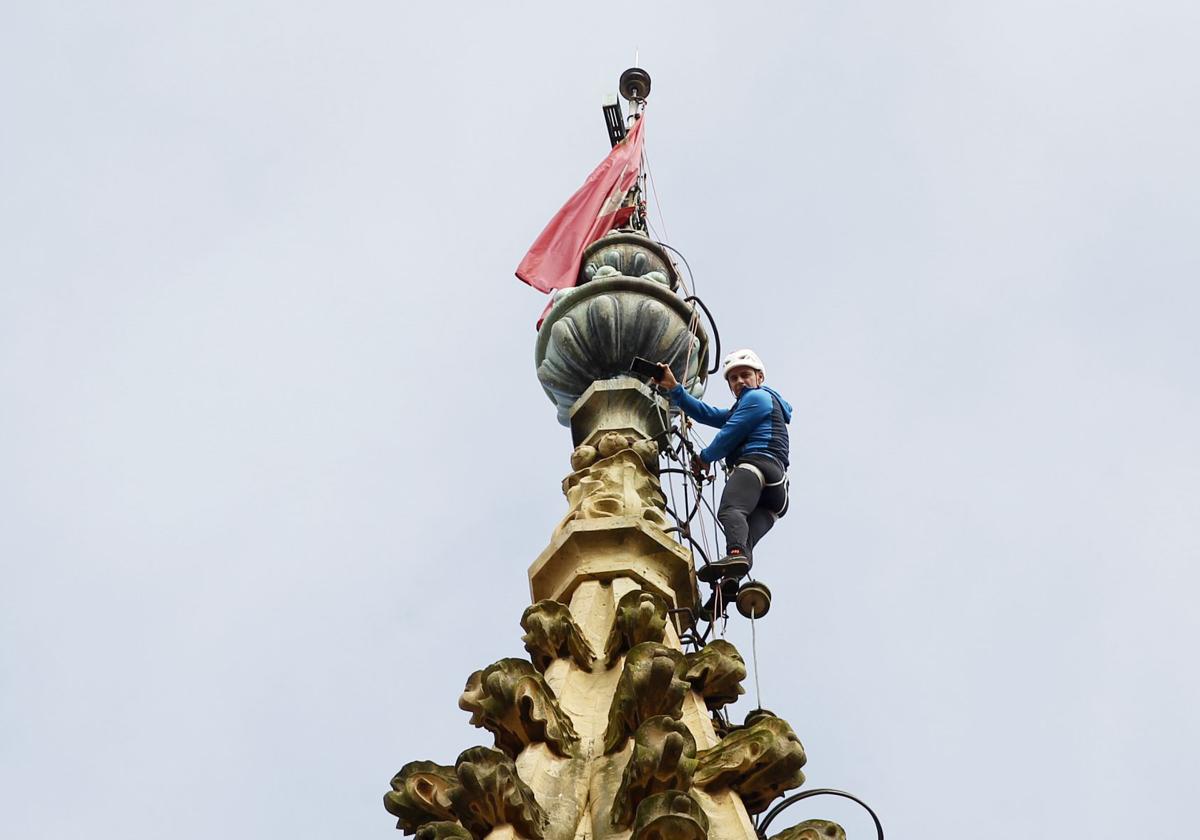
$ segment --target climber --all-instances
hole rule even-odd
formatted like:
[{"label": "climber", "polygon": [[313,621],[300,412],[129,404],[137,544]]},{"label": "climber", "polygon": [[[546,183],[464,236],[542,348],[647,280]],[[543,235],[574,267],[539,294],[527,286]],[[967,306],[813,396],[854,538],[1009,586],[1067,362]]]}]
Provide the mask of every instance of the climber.
[{"label": "climber", "polygon": [[788,491],[789,439],[787,427],[792,415],[792,406],[772,389],[763,385],[766,368],[752,350],[744,349],[729,354],[723,362],[723,374],[736,402],[731,409],[720,409],[696,399],[683,389],[666,363],[658,363],[661,373],[656,384],[665,389],[671,402],[696,421],[720,429],[710,444],[693,457],[693,470],[704,473],[713,462],[725,459],[727,479],[717,515],[726,538],[726,556],[701,568],[696,575],[706,583],[743,578],[750,570],[754,546],[788,510]]}]

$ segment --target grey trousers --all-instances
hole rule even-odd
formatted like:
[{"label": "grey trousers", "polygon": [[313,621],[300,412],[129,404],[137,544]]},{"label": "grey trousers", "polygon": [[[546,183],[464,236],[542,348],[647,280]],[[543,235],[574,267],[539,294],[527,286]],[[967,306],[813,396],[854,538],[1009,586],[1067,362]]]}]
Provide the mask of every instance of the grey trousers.
[{"label": "grey trousers", "polygon": [[745,556],[751,557],[755,545],[788,510],[788,478],[782,466],[774,457],[763,454],[752,454],[742,457],[728,474],[718,513],[718,519],[724,531],[727,551],[739,548]]}]

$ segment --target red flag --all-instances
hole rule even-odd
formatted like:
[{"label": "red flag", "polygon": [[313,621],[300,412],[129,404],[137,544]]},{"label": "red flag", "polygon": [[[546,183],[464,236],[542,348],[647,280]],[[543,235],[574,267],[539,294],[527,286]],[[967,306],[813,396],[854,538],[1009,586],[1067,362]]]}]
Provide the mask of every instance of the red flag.
[{"label": "red flag", "polygon": [[575,286],[582,254],[587,247],[605,233],[625,222],[632,215],[633,207],[621,207],[623,200],[637,179],[641,166],[643,116],[637,119],[631,131],[592,172],[584,183],[549,222],[518,266],[515,276],[544,293]]}]

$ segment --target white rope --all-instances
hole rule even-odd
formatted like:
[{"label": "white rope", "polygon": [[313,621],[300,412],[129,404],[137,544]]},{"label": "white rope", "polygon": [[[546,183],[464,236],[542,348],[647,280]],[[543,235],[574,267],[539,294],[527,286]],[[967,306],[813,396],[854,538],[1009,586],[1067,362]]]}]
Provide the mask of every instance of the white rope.
[{"label": "white rope", "polygon": [[755,617],[755,611],[752,607],[750,617],[751,621],[752,639],[752,659],[754,671],[754,680],[755,684],[757,708],[762,709],[761,694],[761,690],[759,680],[759,668],[757,656],[756,624]]},{"label": "white rope", "polygon": [[655,182],[647,153],[645,140],[643,140],[642,158],[645,172],[646,172],[657,211],[665,234],[664,239],[669,239],[665,217],[657,191]]}]

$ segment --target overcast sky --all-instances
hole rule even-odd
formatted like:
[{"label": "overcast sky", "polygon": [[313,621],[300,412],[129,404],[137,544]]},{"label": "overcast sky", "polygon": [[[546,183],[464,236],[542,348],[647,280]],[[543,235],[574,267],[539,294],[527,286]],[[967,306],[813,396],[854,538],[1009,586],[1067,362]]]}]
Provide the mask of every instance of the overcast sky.
[{"label": "overcast sky", "polygon": [[[469,672],[517,654],[528,569],[562,514],[570,441],[533,375],[533,323],[545,300],[511,275],[534,236],[608,149],[599,103],[636,55],[653,76],[646,143],[661,207],[657,231],[686,254],[728,348],[751,345],[766,361],[769,382],[794,404],[791,513],[761,546],[755,570],[775,591],[774,611],[757,626],[762,704],[790,720],[808,750],[810,786],[846,788],[870,801],[894,838],[1180,837],[1190,825],[1200,761],[1197,588],[1200,553],[1200,362],[1195,331],[1200,303],[1200,6],[1193,2],[928,2],[419,4],[398,2],[36,2],[0,8],[0,804],[7,838],[396,838],[380,800],[394,771],[413,758],[444,762],[488,739],[455,704]],[[870,825],[852,806],[815,800],[788,815],[837,818],[860,840]],[[749,627],[736,620],[728,636],[749,655]]]}]

